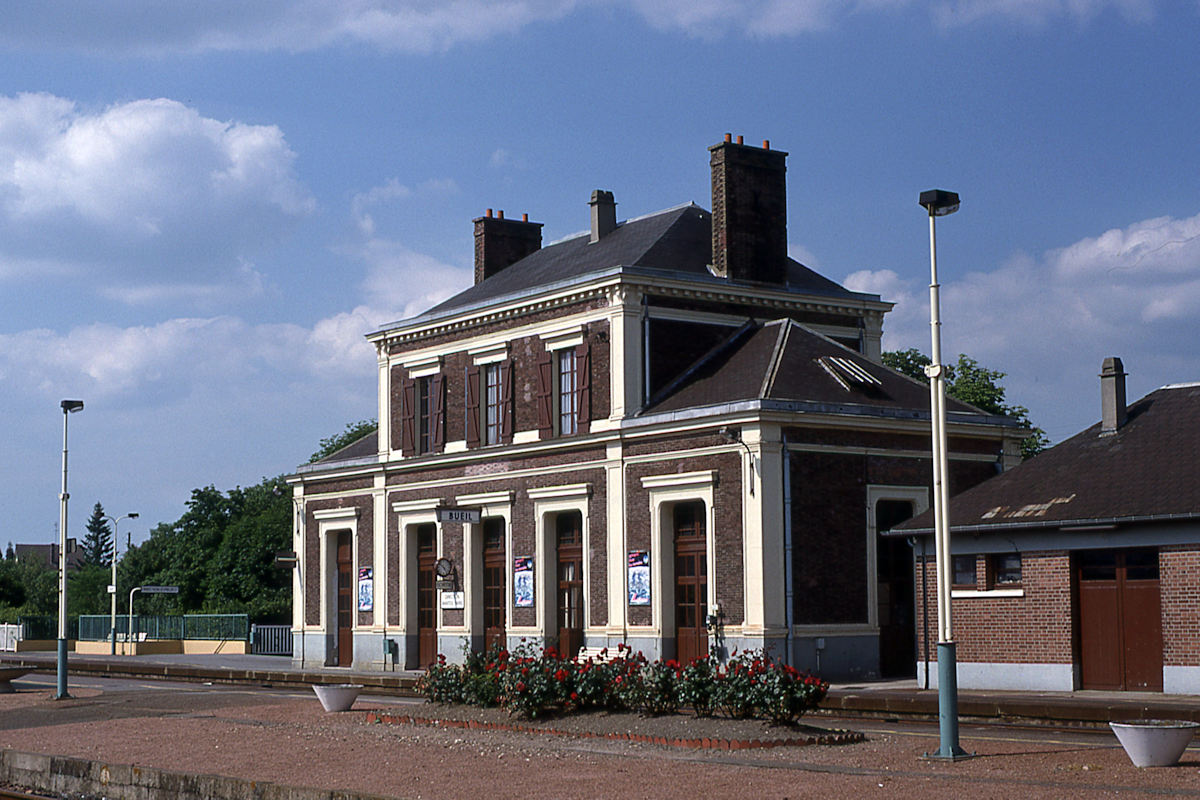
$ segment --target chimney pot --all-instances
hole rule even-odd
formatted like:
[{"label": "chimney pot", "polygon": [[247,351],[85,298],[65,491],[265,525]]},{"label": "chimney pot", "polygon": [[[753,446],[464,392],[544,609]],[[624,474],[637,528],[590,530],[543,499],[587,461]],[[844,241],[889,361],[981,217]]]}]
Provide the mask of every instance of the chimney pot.
[{"label": "chimney pot", "polygon": [[498,211],[498,218],[502,220],[503,218],[504,220],[504,212],[502,209]]},{"label": "chimney pot", "polygon": [[493,209],[491,208],[487,208],[486,211],[486,217],[491,218],[493,215]]},{"label": "chimney pot", "polygon": [[763,149],[765,150],[769,150],[770,148],[770,144],[769,140],[765,139],[764,138],[762,145]]},{"label": "chimney pot", "polygon": [[724,134],[724,140],[727,144],[732,142],[732,134],[728,132]]},{"label": "chimney pot", "polygon": [[523,222],[527,222],[529,221],[528,217],[528,213],[523,213],[522,216],[522,220]]},{"label": "chimney pot", "polygon": [[739,134],[737,137],[737,139],[736,143],[740,145],[744,144],[744,139],[743,135]]},{"label": "chimney pot", "polygon": [[1102,408],[1102,420],[1100,436],[1114,435],[1127,421],[1127,413],[1125,380],[1126,376],[1121,359],[1117,357],[1109,357],[1104,359],[1101,372]]}]

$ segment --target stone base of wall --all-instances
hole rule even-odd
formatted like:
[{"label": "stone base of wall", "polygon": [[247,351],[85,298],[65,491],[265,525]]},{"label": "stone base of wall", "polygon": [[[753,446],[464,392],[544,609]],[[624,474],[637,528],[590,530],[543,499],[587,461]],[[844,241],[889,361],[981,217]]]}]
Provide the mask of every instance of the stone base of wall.
[{"label": "stone base of wall", "polygon": [[[1071,664],[961,662],[957,663],[958,689],[1030,691],[1058,691],[1069,692],[1075,689],[1075,667]],[[938,670],[936,662],[929,662],[929,689],[938,688]],[[924,686],[925,662],[919,661],[916,665],[916,673],[922,686]]]},{"label": "stone base of wall", "polygon": [[837,681],[879,679],[879,652],[878,635],[871,634],[825,635],[818,636],[795,636],[793,640],[793,664],[797,669],[806,670],[826,680]]},{"label": "stone base of wall", "polygon": [[1165,694],[1200,694],[1200,666],[1164,666],[1163,673],[1163,690]]},{"label": "stone base of wall", "polygon": [[[210,775],[194,775],[171,772],[150,767],[107,763],[67,757],[25,753],[5,749],[0,751],[0,783],[44,794],[65,797],[118,797],[130,800],[159,800],[166,797],[175,800],[210,800],[215,797],[234,800],[327,800],[332,796],[328,790],[294,788],[265,782]],[[351,798],[355,795],[337,795]]]}]

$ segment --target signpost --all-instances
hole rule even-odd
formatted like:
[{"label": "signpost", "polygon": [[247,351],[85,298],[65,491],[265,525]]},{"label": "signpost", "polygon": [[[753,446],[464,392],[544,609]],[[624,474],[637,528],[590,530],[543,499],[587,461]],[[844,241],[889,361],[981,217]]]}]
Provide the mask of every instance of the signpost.
[{"label": "signpost", "polygon": [[133,624],[134,615],[133,610],[133,602],[135,593],[140,591],[147,594],[179,594],[179,586],[140,586],[131,589],[129,600],[129,623],[127,633],[127,642],[129,645],[129,655],[135,655],[133,644],[134,639]]},{"label": "signpost", "polygon": [[441,523],[449,522],[460,523],[479,524],[482,519],[482,508],[474,507],[449,507],[443,506],[435,508],[436,518],[436,522]]}]

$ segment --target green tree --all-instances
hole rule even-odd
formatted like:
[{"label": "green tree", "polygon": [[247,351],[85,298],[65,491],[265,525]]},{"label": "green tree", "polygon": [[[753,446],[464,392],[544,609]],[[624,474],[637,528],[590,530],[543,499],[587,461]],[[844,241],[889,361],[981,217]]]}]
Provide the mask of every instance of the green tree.
[{"label": "green tree", "polygon": [[87,522],[86,527],[87,532],[81,544],[82,555],[84,563],[97,566],[110,567],[113,554],[113,534],[101,503],[96,501],[91,515]]},{"label": "green tree", "polygon": [[326,457],[365,436],[376,431],[378,427],[377,420],[369,419],[347,424],[343,432],[320,440],[318,449],[309,459],[310,464]]},{"label": "green tree", "polygon": [[54,614],[57,608],[58,575],[56,570],[35,559],[7,559],[0,562],[0,622],[17,623],[20,616]]},{"label": "green tree", "polygon": [[[1022,458],[1028,458],[1045,449],[1050,443],[1043,429],[1033,425],[1028,416],[1028,409],[1020,405],[1011,405],[1006,402],[1006,391],[1001,382],[1006,373],[986,368],[970,357],[960,353],[955,364],[946,364],[946,395],[969,404],[983,411],[1012,419],[1032,431],[1021,443]],[[929,380],[923,369],[932,363],[930,358],[913,347],[906,350],[883,352],[883,364],[927,385]]]},{"label": "green tree", "polygon": [[67,596],[68,608],[68,616],[75,616],[81,614],[107,614],[110,610],[110,602],[107,587],[111,579],[110,567],[99,564],[83,563],[76,569],[69,571]]}]

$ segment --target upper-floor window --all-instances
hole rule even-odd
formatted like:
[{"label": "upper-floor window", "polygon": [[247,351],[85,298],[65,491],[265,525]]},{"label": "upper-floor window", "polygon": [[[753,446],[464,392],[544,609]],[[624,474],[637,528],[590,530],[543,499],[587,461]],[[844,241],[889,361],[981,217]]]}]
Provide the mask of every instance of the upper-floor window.
[{"label": "upper-floor window", "polygon": [[554,349],[543,356],[539,363],[538,382],[538,426],[542,438],[556,435],[564,436],[587,432],[590,419],[591,390],[590,385],[590,348],[586,342],[577,346]]},{"label": "upper-floor window", "polygon": [[578,382],[576,352],[572,349],[565,349],[556,352],[556,378],[557,390],[554,397],[557,421],[556,430],[561,435],[571,435],[578,431]]},{"label": "upper-floor window", "polygon": [[494,445],[510,442],[512,437],[512,406],[513,380],[511,359],[469,367],[466,372],[465,401],[465,435],[467,446]]},{"label": "upper-floor window", "polygon": [[434,453],[442,449],[444,442],[444,382],[441,375],[435,374],[407,380],[401,384],[401,450],[406,455]]}]

